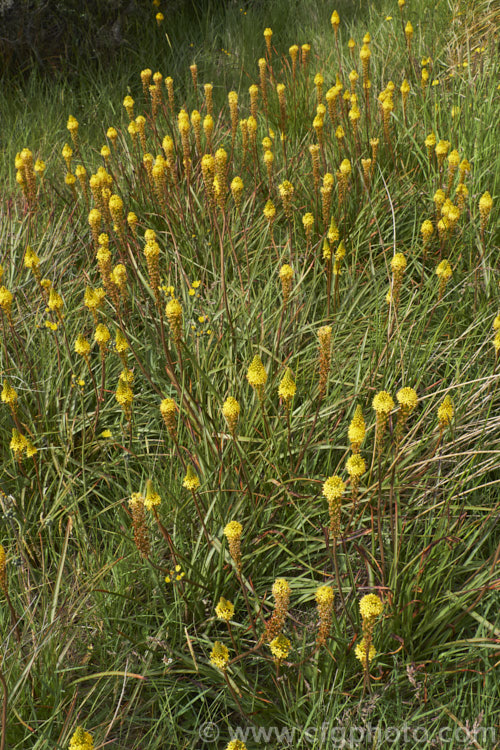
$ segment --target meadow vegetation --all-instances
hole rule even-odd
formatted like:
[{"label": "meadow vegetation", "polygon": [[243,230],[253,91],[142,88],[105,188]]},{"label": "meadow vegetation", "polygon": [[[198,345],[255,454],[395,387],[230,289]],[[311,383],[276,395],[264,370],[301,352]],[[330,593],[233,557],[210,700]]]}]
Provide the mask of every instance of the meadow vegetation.
[{"label": "meadow vegetation", "polygon": [[[495,747],[498,722],[499,407],[500,297],[498,204],[500,165],[494,123],[499,103],[498,13],[493,3],[407,1],[357,6],[275,0],[189,15],[147,5],[141,38],[115,69],[90,65],[77,76],[52,80],[38,72],[15,89],[5,84],[2,95],[6,119],[0,228],[0,452],[0,609],[3,748],[189,748],[326,747],[325,733],[371,725],[382,734],[345,747],[402,747],[382,733],[389,727],[415,727],[403,747]],[[250,728],[273,730],[266,739],[234,732]]]}]

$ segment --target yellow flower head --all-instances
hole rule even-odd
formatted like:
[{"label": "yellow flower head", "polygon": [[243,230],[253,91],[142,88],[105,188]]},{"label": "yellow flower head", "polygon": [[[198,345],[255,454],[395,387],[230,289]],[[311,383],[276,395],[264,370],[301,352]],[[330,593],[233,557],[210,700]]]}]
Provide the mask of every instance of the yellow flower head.
[{"label": "yellow flower head", "polygon": [[88,356],[91,350],[91,346],[87,339],[80,333],[75,340],[74,349],[76,353],[84,357]]},{"label": "yellow flower head", "polygon": [[176,413],[177,409],[176,405],[174,400],[170,398],[166,398],[161,401],[160,407],[160,411],[163,417],[169,416]]},{"label": "yellow flower head", "polygon": [[422,224],[420,229],[424,242],[428,242],[434,231],[432,223],[430,220],[425,220]]},{"label": "yellow flower head", "polygon": [[428,148],[434,148],[436,144],[436,137],[434,133],[432,132],[426,137],[425,142],[425,146]]},{"label": "yellow flower head", "polygon": [[378,415],[382,415],[386,416],[391,412],[394,407],[394,402],[391,396],[387,391],[381,391],[374,396],[372,404],[373,408]]},{"label": "yellow flower head", "polygon": [[155,490],[153,485],[152,480],[148,479],[146,487],[146,495],[144,501],[144,505],[147,510],[151,511],[155,507],[161,504],[161,498],[159,494]]},{"label": "yellow flower head", "polygon": [[336,32],[338,28],[340,23],[340,18],[338,12],[334,10],[331,16],[331,25]]},{"label": "yellow flower head", "polygon": [[225,670],[228,664],[229,660],[229,652],[226,646],[216,640],[210,655],[210,661],[212,665],[219,669],[223,671]]},{"label": "yellow flower head", "polygon": [[315,595],[316,602],[323,607],[332,607],[334,600],[334,593],[333,589],[329,586],[322,586],[317,588]]},{"label": "yellow flower head", "polygon": [[454,414],[454,410],[453,403],[450,396],[447,394],[438,409],[438,418],[440,425],[444,426],[445,425],[450,424]]},{"label": "yellow flower head", "polygon": [[220,597],[219,601],[215,608],[215,611],[218,618],[225,621],[229,621],[233,618],[234,612],[234,605],[223,597]]},{"label": "yellow flower head", "polygon": [[71,115],[70,115],[67,122],[67,128],[70,133],[72,133],[78,130],[79,124],[75,117]]},{"label": "yellow flower head", "polygon": [[228,397],[224,402],[222,409],[223,415],[228,423],[231,430],[234,431],[239,418],[240,410],[240,406],[237,400],[233,397]]},{"label": "yellow flower head", "polygon": [[481,217],[488,217],[491,211],[493,203],[492,197],[487,190],[481,197],[479,201],[479,208]]},{"label": "yellow flower head", "polygon": [[373,594],[369,594],[362,597],[359,603],[359,608],[362,619],[374,619],[382,613],[383,609],[383,603],[377,595]]},{"label": "yellow flower head", "polygon": [[280,398],[288,405],[293,398],[296,392],[296,384],[292,376],[291,370],[287,368],[284,376],[281,381],[279,385],[278,393]]},{"label": "yellow flower head", "polygon": [[440,140],[435,147],[436,156],[444,158],[447,154],[451,145],[449,141],[444,140]]},{"label": "yellow flower head", "polygon": [[347,460],[346,465],[346,469],[351,479],[357,479],[362,476],[366,469],[366,464],[364,459],[358,454],[354,454]]},{"label": "yellow flower head", "polygon": [[[355,648],[355,655],[358,660],[364,665],[366,664],[367,654],[365,639],[363,637]],[[370,664],[377,654],[375,647],[370,643],[368,654],[368,661]]]},{"label": "yellow flower head", "polygon": [[293,269],[290,265],[286,264],[284,264],[280,269],[279,274],[280,280],[283,281],[290,281],[293,279],[294,273]]},{"label": "yellow flower head", "polygon": [[51,311],[60,311],[63,306],[63,302],[62,298],[59,293],[52,287],[49,294],[48,307]]},{"label": "yellow flower head", "polygon": [[224,526],[224,533],[228,541],[239,540],[242,534],[243,528],[240,522],[233,520]]},{"label": "yellow flower head", "polygon": [[441,281],[447,281],[451,278],[452,274],[452,269],[450,264],[448,260],[444,258],[438,265],[436,269],[436,274]]},{"label": "yellow flower head", "polygon": [[102,324],[98,324],[95,331],[94,335],[94,339],[99,346],[102,347],[106,345],[109,340],[111,335],[109,330],[106,325]]},{"label": "yellow flower head", "polygon": [[279,661],[286,658],[290,652],[291,648],[291,641],[282,634],[280,634],[269,643],[269,646],[274,657]]},{"label": "yellow flower head", "polygon": [[352,169],[350,161],[348,159],[344,159],[341,164],[340,167],[340,172],[344,177],[348,177],[351,173]]},{"label": "yellow flower head", "polygon": [[323,487],[323,495],[329,502],[333,502],[340,499],[344,493],[345,487],[345,483],[339,476],[335,475],[330,477],[324,482]]},{"label": "yellow flower head", "polygon": [[258,354],[253,359],[249,367],[247,374],[247,379],[250,385],[254,388],[258,388],[264,386],[267,380],[267,373]]},{"label": "yellow flower head", "polygon": [[233,740],[228,743],[228,744],[225,749],[226,750],[247,750],[245,743],[239,740]]},{"label": "yellow flower head", "polygon": [[406,410],[408,414],[412,412],[417,407],[418,397],[416,391],[410,387],[405,387],[397,391],[396,398],[401,407]]},{"label": "yellow flower head", "polygon": [[36,254],[28,244],[26,250],[24,260],[24,266],[31,270],[39,268],[40,260]]},{"label": "yellow flower head", "polygon": [[183,480],[183,487],[189,490],[194,491],[198,489],[200,485],[200,481],[192,465],[188,463],[187,472]]},{"label": "yellow flower head", "polygon": [[314,225],[314,215],[311,213],[307,213],[303,216],[302,220],[304,228],[306,232],[310,232],[312,229]]},{"label": "yellow flower head", "polygon": [[94,746],[92,735],[81,727],[78,727],[72,736],[69,745],[68,750],[93,750]]},{"label": "yellow flower head", "polygon": [[18,401],[18,397],[15,389],[11,386],[7,380],[4,380],[1,395],[1,401],[9,406],[14,407]]},{"label": "yellow flower head", "polygon": [[291,198],[294,193],[294,188],[292,184],[287,180],[279,185],[279,192],[282,199],[287,198]]},{"label": "yellow flower head", "polygon": [[406,268],[407,262],[405,257],[403,253],[396,253],[393,257],[391,261],[391,269],[395,274],[399,274],[403,273]]}]

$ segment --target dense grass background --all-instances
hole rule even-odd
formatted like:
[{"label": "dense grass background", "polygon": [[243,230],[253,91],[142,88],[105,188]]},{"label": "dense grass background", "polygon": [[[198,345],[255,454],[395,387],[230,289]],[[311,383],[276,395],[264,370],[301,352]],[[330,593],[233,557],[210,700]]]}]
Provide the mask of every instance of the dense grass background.
[{"label": "dense grass background", "polygon": [[[327,3],[273,1],[202,8],[197,14],[176,5],[159,27],[148,5],[134,45],[117,53],[117,65],[93,64],[68,76],[36,72],[1,86],[4,194],[0,220],[2,283],[15,293],[12,327],[2,313],[1,373],[19,392],[18,421],[39,450],[35,458],[16,462],[9,448],[14,421],[5,403],[0,411],[2,532],[11,607],[1,597],[2,669],[8,690],[7,747],[64,748],[78,723],[91,730],[98,748],[225,747],[235,727],[293,729],[295,736],[247,741],[247,747],[322,747],[316,727],[412,725],[428,732],[427,744],[410,735],[407,747],[473,747],[472,740],[439,740],[439,728],[490,728],[498,725],[498,620],[499,394],[492,324],[499,311],[498,224],[496,202],[482,238],[477,200],[487,190],[498,199],[499,162],[492,120],[498,107],[498,59],[494,33],[499,21],[492,4],[407,3],[402,15],[415,26],[410,64],[397,3],[337,5],[341,22],[336,50]],[[177,107],[204,109],[202,91],[194,92],[188,65],[197,62],[200,83],[214,82],[214,145],[232,151],[226,92],[239,91],[240,116],[248,116],[248,85],[259,82],[256,60],[264,54],[263,28],[273,27],[273,72],[287,87],[287,155],[276,135],[273,185],[269,189],[260,145],[268,126],[260,103],[256,159],[242,160],[239,134],[228,171],[246,184],[240,212],[229,197],[225,213],[209,211],[193,143],[193,177],[188,190],[179,159],[180,188],[170,191],[168,211],[158,202],[142,165],[142,151],[128,136],[123,96],[133,94],[136,114],[146,114],[148,149],[155,155],[168,132],[180,148],[176,116],[165,106],[153,123],[138,72],[147,66],[174,78]],[[70,113],[79,120],[80,150],[73,159],[95,172],[110,124],[120,132],[108,169],[126,208],[139,216],[138,232],[121,242],[108,223],[113,260],[127,266],[129,303],[126,315],[108,299],[99,320],[128,336],[135,379],[132,431],[113,397],[122,365],[110,346],[103,375],[97,346],[91,355],[93,377],[105,395],[97,413],[93,379],[72,346],[79,332],[93,339],[93,318],[82,304],[85,285],[100,285],[84,196],[75,201],[66,185],[62,149]],[[341,152],[327,117],[321,175],[349,156],[354,169],[345,208],[332,210],[346,246],[336,305],[328,310],[320,195],[315,191],[308,147],[314,142],[315,72],[322,71],[328,91],[341,64],[345,89],[352,65],[346,40],[356,39],[355,65],[360,72],[358,52],[367,29],[372,36],[370,136],[381,137],[379,156],[370,191],[364,189],[360,164],[349,129]],[[433,194],[447,179],[428,158],[423,139],[432,130],[471,162],[467,204],[452,238],[442,245],[435,236],[424,264],[419,225],[435,215]],[[346,491],[336,577],[322,483],[333,473],[346,477],[347,429],[357,403],[362,404],[368,432],[361,450],[367,464],[356,508]],[[416,388],[420,400],[396,453],[394,412],[381,459],[377,460],[372,397],[382,388],[394,394],[404,385]],[[274,578],[286,577],[293,590],[286,630],[294,649],[278,671],[265,644],[253,651],[271,607]],[[145,229],[158,233],[162,285],[172,286],[183,307],[183,341],[178,351],[169,335],[163,304],[156,306],[143,254]],[[374,633],[377,652],[369,692],[353,650],[361,629],[357,601],[367,591],[379,592],[386,606]],[[144,561],[134,545],[128,498],[151,478],[162,499],[158,514],[171,546],[152,516],[148,518],[152,552]],[[15,183],[14,155],[26,146],[47,163],[45,182],[31,208]],[[46,301],[23,261],[29,243],[41,260],[41,271],[64,297],[64,321],[55,332],[46,328]],[[328,648],[315,653],[316,616],[313,592],[324,582],[336,590],[334,623]],[[327,323],[333,327],[332,366],[326,399],[318,401],[317,329]],[[385,143],[375,97],[392,79],[396,84],[391,150]],[[242,523],[243,577],[238,582],[222,530],[233,517]],[[384,300],[391,281],[390,261],[395,251],[404,253],[408,262],[397,311]],[[267,371],[265,419],[245,375],[255,353],[261,356]],[[244,656],[232,663],[226,678],[208,662],[215,639]],[[308,41],[312,46],[309,68],[292,81],[287,47]],[[161,396],[179,403],[177,447],[170,440],[158,410]],[[277,392],[286,365],[292,369],[298,388],[288,421]],[[237,441],[230,436],[220,410],[228,394],[242,404]],[[190,462],[202,481],[197,496],[209,543],[182,480]],[[286,220],[276,186],[286,178],[295,185],[293,221]],[[231,636],[213,612],[221,595],[236,604]],[[440,439],[436,411],[447,393],[453,398],[455,417]],[[278,270],[290,261],[295,272],[290,302],[283,307]],[[435,267],[442,257],[450,258],[454,274],[440,300]],[[423,97],[420,85],[420,59],[431,57],[431,84]],[[270,194],[278,210],[272,235],[261,212]],[[402,116],[399,90],[403,76],[412,84],[406,119]],[[316,216],[311,244],[306,243],[301,218],[309,210]],[[269,124],[278,134],[279,101],[270,93]],[[186,575],[178,584],[163,581],[176,561]],[[477,734],[476,743],[494,748],[493,734]],[[370,153],[362,118],[362,157]],[[386,738],[379,747],[400,747]],[[206,722],[219,737],[212,743]],[[389,512],[397,503],[399,522]]]}]

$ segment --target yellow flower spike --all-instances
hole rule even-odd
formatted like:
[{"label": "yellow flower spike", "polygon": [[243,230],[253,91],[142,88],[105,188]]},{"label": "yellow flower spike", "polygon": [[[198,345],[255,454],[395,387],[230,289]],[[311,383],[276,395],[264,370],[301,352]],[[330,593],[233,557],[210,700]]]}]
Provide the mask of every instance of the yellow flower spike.
[{"label": "yellow flower spike", "polygon": [[426,220],[422,223],[420,231],[422,235],[423,240],[424,252],[424,256],[434,231],[434,229],[431,220]]},{"label": "yellow flower spike", "polygon": [[67,122],[67,129],[70,133],[73,144],[76,147],[78,147],[78,132],[79,124],[74,116],[70,115]]},{"label": "yellow flower spike", "polygon": [[234,435],[235,434],[238,421],[240,413],[240,406],[238,402],[235,398],[230,396],[224,402],[222,409],[223,415],[227,423],[231,433]]},{"label": "yellow flower spike", "polygon": [[228,542],[230,555],[234,562],[239,576],[240,575],[242,562],[241,555],[241,537],[243,529],[242,524],[235,520],[231,520],[224,528],[223,532]]},{"label": "yellow flower spike", "polygon": [[[40,260],[37,255],[32,249],[29,244],[26,249],[23,263],[24,267],[32,271],[37,279],[39,278],[39,270]],[[0,276],[1,279],[1,273]]]},{"label": "yellow flower spike", "polygon": [[412,413],[416,407],[418,402],[418,397],[416,392],[413,388],[409,387],[404,387],[399,390],[396,395],[396,398],[401,407],[408,415]]},{"label": "yellow flower spike", "polygon": [[320,146],[317,144],[311,144],[309,147],[309,151],[311,156],[313,169],[313,173],[314,185],[316,191],[318,187],[320,182]]},{"label": "yellow flower spike", "polygon": [[215,667],[219,669],[224,672],[226,670],[229,660],[229,652],[226,646],[216,640],[214,646],[210,654],[210,663]]},{"label": "yellow flower spike", "polygon": [[330,21],[333,29],[335,33],[335,35],[337,35],[339,26],[340,24],[340,18],[338,13],[335,9],[332,13]]},{"label": "yellow flower spike", "polygon": [[274,205],[271,200],[267,201],[263,210],[264,215],[267,220],[270,224],[272,223],[274,219],[276,214],[276,210]]},{"label": "yellow flower spike", "polygon": [[379,415],[387,417],[390,413],[394,407],[394,402],[392,398],[388,392],[385,391],[381,391],[375,395],[372,402],[373,408],[377,415]]},{"label": "yellow flower spike", "polygon": [[307,43],[306,43],[301,46],[301,59],[302,65],[305,69],[308,63],[311,50],[311,45]]},{"label": "yellow flower spike", "polygon": [[282,634],[281,634],[276,637],[269,643],[269,647],[273,655],[277,662],[281,662],[282,660],[287,658],[291,650],[291,643],[289,639]]},{"label": "yellow flower spike", "polygon": [[288,303],[288,299],[292,288],[292,284],[294,273],[293,269],[289,264],[285,264],[280,268],[279,275],[282,287],[283,299],[284,304]]},{"label": "yellow flower spike", "polygon": [[409,417],[416,408],[418,401],[418,396],[415,390],[410,387],[403,387],[396,393],[396,398],[400,406],[400,411],[399,409],[396,430],[396,438],[398,442],[401,438],[404,427]]},{"label": "yellow flower spike", "polygon": [[188,464],[186,474],[183,480],[183,487],[193,492],[197,490],[200,486],[200,482],[199,478],[191,464]]},{"label": "yellow flower spike", "polygon": [[106,325],[102,324],[98,324],[95,331],[94,335],[94,339],[101,349],[101,353],[103,353],[111,335]]},{"label": "yellow flower spike", "polygon": [[437,157],[439,170],[441,170],[442,166],[450,148],[450,142],[445,140],[440,140],[435,147],[435,152]]},{"label": "yellow flower spike", "polygon": [[316,589],[315,596],[319,618],[319,622],[318,631],[316,639],[316,643],[318,647],[325,644],[331,630],[333,610],[334,596],[333,589],[329,586],[321,586]]},{"label": "yellow flower spike", "polygon": [[268,643],[272,641],[281,633],[287,616],[291,591],[290,584],[283,578],[277,578],[272,587],[272,593],[275,600],[274,610],[272,615],[265,624],[266,628],[265,639]]},{"label": "yellow flower spike", "polygon": [[271,53],[271,41],[273,33],[271,27],[270,29],[269,27],[264,30],[263,34],[265,39],[266,47],[268,53]]},{"label": "yellow flower spike", "polygon": [[17,406],[18,396],[14,388],[10,384],[6,378],[3,383],[3,386],[1,394],[1,401],[10,407],[13,413],[15,414]]},{"label": "yellow flower spike", "polygon": [[454,408],[453,403],[451,397],[447,394],[438,409],[437,413],[439,425],[441,430],[446,426],[450,424],[454,415]]},{"label": "yellow flower spike", "polygon": [[49,294],[48,306],[49,310],[56,312],[60,312],[63,307],[63,300],[59,293],[52,287]]},{"label": "yellow flower spike", "polygon": [[346,463],[346,470],[352,482],[359,479],[366,471],[366,464],[364,459],[359,454],[355,454],[350,456]]},{"label": "yellow flower spike", "polygon": [[147,97],[152,76],[152,69],[147,68],[142,70],[140,74],[144,95]]},{"label": "yellow flower spike", "polygon": [[78,334],[74,344],[74,349],[76,353],[84,358],[87,358],[91,350],[91,346],[89,342],[83,334]]},{"label": "yellow flower spike", "polygon": [[124,98],[123,102],[123,106],[124,106],[126,110],[130,120],[132,121],[134,117],[134,101],[130,95],[128,95]]},{"label": "yellow flower spike", "polygon": [[479,206],[481,225],[481,233],[483,233],[487,223],[493,205],[493,201],[490,194],[487,190],[481,197],[479,201]]},{"label": "yellow flower spike", "polygon": [[231,740],[227,745],[225,749],[226,750],[247,750],[247,748],[244,742],[239,740]]},{"label": "yellow flower spike", "polygon": [[43,180],[45,169],[46,171],[46,165],[44,161],[39,159],[35,161],[34,170],[40,177]]},{"label": "yellow flower spike", "polygon": [[319,362],[320,366],[319,385],[319,396],[321,400],[325,396],[328,377],[330,371],[331,359],[331,344],[332,326],[323,326],[318,329],[319,349]]},{"label": "yellow flower spike", "polygon": [[383,603],[377,595],[373,594],[367,594],[360,599],[359,606],[360,614],[363,620],[374,620],[383,612]]},{"label": "yellow flower spike", "polygon": [[162,417],[171,438],[175,441],[177,438],[177,406],[174,400],[170,398],[166,398],[161,401],[160,410]]},{"label": "yellow flower spike", "polygon": [[394,407],[394,401],[389,393],[385,391],[381,391],[375,395],[372,402],[372,406],[376,414],[376,444],[379,452],[382,450],[383,440],[387,425],[388,418],[390,413]]},{"label": "yellow flower spike", "polygon": [[144,506],[147,510],[151,511],[155,508],[161,504],[161,499],[160,495],[156,492],[153,485],[152,480],[148,479],[146,486],[146,495],[144,499]]},{"label": "yellow flower spike", "polygon": [[414,33],[413,27],[410,21],[409,20],[406,24],[405,29],[405,35],[408,42],[409,45],[410,43]]},{"label": "yellow flower spike", "polygon": [[498,354],[500,350],[500,331],[497,331],[493,339],[493,347],[494,345],[496,355],[498,355]]},{"label": "yellow flower spike", "polygon": [[177,345],[180,341],[182,333],[182,307],[179,301],[175,298],[174,298],[168,302],[166,306],[165,313],[175,342]]},{"label": "yellow flower spike", "polygon": [[[377,655],[375,647],[370,643],[368,649],[364,638],[362,638],[356,646],[355,649],[355,656],[361,663],[365,667],[367,659],[370,664]],[[367,650],[368,650],[368,658],[367,655]],[[401,0],[398,1],[401,2]]]},{"label": "yellow flower spike", "polygon": [[443,295],[446,285],[452,276],[452,269],[450,264],[447,259],[443,259],[438,265],[435,272],[440,282],[439,291],[439,299],[441,299]]},{"label": "yellow flower spike", "polygon": [[92,736],[89,732],[85,731],[80,725],[75,731],[70,740],[68,750],[94,750],[94,744]]},{"label": "yellow flower spike", "polygon": [[292,61],[292,73],[294,80],[296,76],[296,69],[299,49],[298,45],[294,44],[295,45],[290,46],[289,51],[290,57]]},{"label": "yellow flower spike", "polygon": [[280,398],[283,402],[286,409],[290,409],[291,402],[296,392],[296,384],[293,378],[290,368],[287,368],[284,376],[281,381],[279,385],[278,393]]},{"label": "yellow flower spike", "polygon": [[313,213],[308,212],[302,217],[302,221],[306,235],[306,239],[308,243],[309,243],[314,225],[315,222]]},{"label": "yellow flower spike", "polygon": [[345,483],[339,476],[335,475],[328,478],[323,485],[323,495],[328,501],[330,521],[330,532],[333,539],[339,538],[340,532],[341,499],[345,489]]},{"label": "yellow flower spike", "polygon": [[262,401],[264,393],[264,389],[267,379],[267,373],[259,355],[255,355],[248,369],[246,377],[252,388],[256,391],[260,401]]},{"label": "yellow flower spike", "polygon": [[228,600],[221,596],[219,601],[215,608],[215,612],[218,619],[228,622],[233,619],[234,613],[234,605]]},{"label": "yellow flower spike", "polygon": [[230,187],[231,191],[236,207],[239,209],[241,205],[242,195],[244,189],[243,180],[239,177],[235,177],[232,181]]}]

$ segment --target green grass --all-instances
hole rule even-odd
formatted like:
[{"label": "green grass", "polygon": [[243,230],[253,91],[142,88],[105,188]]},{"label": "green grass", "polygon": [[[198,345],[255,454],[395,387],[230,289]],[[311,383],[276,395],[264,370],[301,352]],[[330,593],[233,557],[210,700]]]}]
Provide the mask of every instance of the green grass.
[{"label": "green grass", "polygon": [[[446,3],[406,5],[402,15],[414,25],[411,66],[396,3],[338,8],[341,19],[337,51],[329,19],[332,8],[312,2],[276,3],[228,6],[221,15],[203,14],[190,24],[180,10],[159,29],[152,18],[117,69],[82,71],[80,78],[47,83],[36,74],[15,92],[4,86],[3,176],[9,198],[0,206],[1,283],[14,293],[11,322],[3,310],[0,371],[19,395],[15,418],[6,404],[0,406],[1,542],[6,551],[9,600],[1,593],[2,673],[8,689],[7,748],[66,748],[78,724],[92,733],[97,748],[225,748],[236,728],[268,731],[246,736],[246,747],[325,747],[325,733],[346,731],[347,747],[402,747],[384,731],[409,726],[405,747],[463,747],[473,727],[480,747],[495,747],[498,635],[499,409],[498,372],[492,324],[499,311],[498,228],[499,163],[492,120],[499,101],[494,9],[486,4],[451,10]],[[109,233],[112,262],[127,267],[127,304],[123,308],[108,293],[97,320],[127,336],[134,397],[130,425],[114,397],[122,365],[111,341],[103,362],[94,343],[88,366],[73,350],[80,332],[92,342],[95,325],[83,303],[85,287],[102,285],[87,217],[90,210],[77,181],[77,200],[65,184],[64,146],[70,113],[81,123],[71,170],[84,162],[88,177],[105,163],[99,153],[111,124],[120,132],[107,167],[125,208],[139,217],[136,235],[125,225],[123,239],[105,216],[100,230]],[[359,154],[346,116],[341,122],[347,135],[340,151],[327,113],[320,177],[349,157],[353,169],[345,202],[339,208],[335,186],[331,211],[346,249],[336,290],[329,291],[320,193],[314,186],[309,146],[317,141],[312,122],[316,112],[315,73],[323,72],[325,94],[340,71],[345,89],[354,63],[360,75],[357,87],[361,112]],[[201,83],[214,82],[214,150],[224,146],[229,156],[228,185],[236,174],[244,181],[241,209],[229,194],[224,210],[209,207],[191,129],[192,176],[187,186],[177,121],[180,106],[206,114]],[[419,227],[426,218],[437,224],[433,194],[448,181],[423,144],[431,130],[469,160],[468,197],[454,232],[443,242],[434,234],[425,260]],[[270,82],[267,118],[260,98],[256,150],[243,161],[240,132],[232,150],[227,91],[238,90],[240,118],[249,116],[248,86],[259,81],[256,61],[265,51],[262,29],[273,27],[273,75],[287,86],[287,150],[281,145],[279,105]],[[130,92],[137,114],[146,115],[147,150],[158,155],[164,135],[174,137],[178,186],[170,185],[163,206],[148,179],[139,142],[132,144],[122,100]],[[292,588],[285,630],[293,649],[279,667],[260,638],[273,608],[272,584],[283,576]],[[397,445],[398,404],[390,417],[381,452],[377,452],[373,396],[382,389],[395,395],[404,385],[416,389],[419,400]],[[157,232],[161,286],[173,286],[183,310],[182,339],[176,346],[165,312],[169,292],[154,293],[144,254],[144,230]],[[373,635],[377,654],[367,681],[353,651],[361,638],[360,597],[376,592],[385,603]],[[129,497],[145,490],[148,478],[162,497],[157,519],[147,512],[150,554],[141,558],[135,544]],[[362,406],[367,428],[361,451],[367,465],[354,503],[345,466],[350,450],[347,432],[357,403]],[[177,109],[172,116],[166,100],[155,119],[142,93],[140,70],[148,66],[174,78]],[[15,182],[14,155],[27,146],[48,165],[35,199],[27,200]],[[55,332],[47,328],[47,296],[23,262],[28,243],[40,258],[40,272],[64,298],[64,316]],[[325,583],[336,591],[332,627],[326,646],[316,650],[316,588]],[[339,540],[331,539],[323,482],[337,473],[346,481]],[[332,326],[331,366],[326,397],[318,397],[318,328]],[[367,29],[372,36],[370,122],[366,118],[358,52]],[[397,308],[385,302],[394,252],[404,253],[407,263]],[[223,530],[232,518],[242,523],[242,575],[238,577]],[[392,79],[395,85],[390,144],[385,140],[377,96]],[[245,376],[256,353],[268,373],[263,408]],[[292,79],[288,46],[311,42],[309,66]],[[8,445],[15,427],[32,440],[38,453],[17,461]],[[370,156],[369,136],[381,139],[370,189],[364,186],[360,159]],[[298,385],[288,417],[277,393],[287,366]],[[178,403],[175,443],[163,423],[158,405],[168,396]],[[261,144],[269,126],[275,131],[273,183],[269,187]],[[209,663],[215,640],[228,646],[232,661],[225,675]],[[242,406],[235,438],[220,410],[229,394]],[[222,595],[236,606],[230,632],[213,610]],[[286,218],[277,186],[287,178],[294,186],[292,219]],[[278,271],[285,262],[295,269],[290,299],[284,305]],[[447,394],[454,403],[454,419],[440,432],[436,411]],[[495,203],[483,234],[480,230],[479,198],[488,189]],[[454,273],[440,296],[436,265],[448,257]],[[195,496],[181,485],[190,463],[202,483]],[[431,57],[429,87],[421,92],[421,57]],[[270,196],[278,211],[271,232],[262,212]],[[399,89],[405,75],[412,84],[405,119]],[[310,211],[316,217],[310,243],[305,236],[301,216]],[[200,88],[195,95],[188,66],[197,64]],[[185,574],[181,581],[164,582],[177,563]],[[358,43],[352,64],[346,42],[351,36]]]}]

